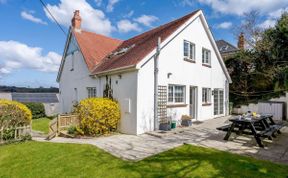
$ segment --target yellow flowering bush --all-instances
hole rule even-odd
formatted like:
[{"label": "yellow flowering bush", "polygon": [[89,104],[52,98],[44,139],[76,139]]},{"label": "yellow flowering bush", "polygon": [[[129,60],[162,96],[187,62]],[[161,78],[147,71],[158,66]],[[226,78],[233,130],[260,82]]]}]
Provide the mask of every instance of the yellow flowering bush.
[{"label": "yellow flowering bush", "polygon": [[92,135],[100,135],[109,133],[115,131],[117,128],[118,123],[120,119],[120,111],[119,104],[116,102],[110,99],[106,98],[88,98],[83,100],[81,100],[76,109],[76,113],[78,113],[80,121],[80,127],[84,132],[85,134]]},{"label": "yellow flowering bush", "polygon": [[30,124],[32,118],[32,114],[30,110],[23,104],[15,101],[11,101],[3,99],[0,99],[0,129],[3,128],[5,129],[9,127],[13,127],[21,125],[26,125]]}]

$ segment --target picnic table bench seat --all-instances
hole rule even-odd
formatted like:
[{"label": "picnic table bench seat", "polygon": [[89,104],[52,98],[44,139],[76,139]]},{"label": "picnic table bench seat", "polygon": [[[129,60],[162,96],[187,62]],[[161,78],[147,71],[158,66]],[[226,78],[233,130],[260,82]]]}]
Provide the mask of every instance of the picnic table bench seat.
[{"label": "picnic table bench seat", "polygon": [[264,146],[260,137],[265,138],[269,138],[267,139],[272,140],[272,137],[276,137],[276,133],[281,134],[280,128],[284,127],[284,124],[279,124],[274,122],[273,117],[273,115],[262,115],[261,117],[257,118],[244,119],[238,118],[233,118],[228,120],[233,123],[231,124],[216,128],[219,130],[225,131],[227,132],[224,138],[224,140],[228,140],[232,132],[234,132],[238,135],[246,134],[249,135],[254,135],[254,137],[260,147],[264,147]]}]

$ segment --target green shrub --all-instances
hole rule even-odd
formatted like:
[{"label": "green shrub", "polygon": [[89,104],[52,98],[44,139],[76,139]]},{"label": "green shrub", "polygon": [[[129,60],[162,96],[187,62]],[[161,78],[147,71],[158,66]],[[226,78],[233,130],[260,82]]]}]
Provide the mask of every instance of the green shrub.
[{"label": "green shrub", "polygon": [[76,126],[72,125],[74,126],[70,126],[67,131],[68,134],[70,134],[74,135],[76,132]]},{"label": "green shrub", "polygon": [[5,131],[4,129],[3,136],[3,140],[10,140],[14,139],[15,135],[15,129],[6,129]]},{"label": "green shrub", "polygon": [[8,128],[12,128],[17,126],[21,126],[30,124],[32,118],[32,114],[31,112],[25,105],[15,101],[11,101],[2,99],[0,99],[0,128],[3,128],[4,130]]},{"label": "green shrub", "polygon": [[35,119],[37,119],[42,118],[46,116],[45,111],[45,109],[43,103],[23,103],[31,110],[32,114],[32,118]]},{"label": "green shrub", "polygon": [[109,133],[116,130],[117,128],[118,123],[120,119],[120,109],[118,103],[109,99],[105,98],[89,98],[87,99],[81,100],[76,109],[76,113],[78,113],[80,121],[80,127],[84,132],[85,134],[92,135],[100,135]]}]

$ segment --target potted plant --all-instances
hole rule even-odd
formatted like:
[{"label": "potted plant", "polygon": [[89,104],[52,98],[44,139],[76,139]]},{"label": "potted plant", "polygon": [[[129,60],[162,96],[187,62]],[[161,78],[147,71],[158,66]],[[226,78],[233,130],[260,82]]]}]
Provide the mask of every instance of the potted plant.
[{"label": "potted plant", "polygon": [[187,115],[182,115],[181,120],[181,125],[184,126],[191,126],[192,124],[192,117]]},{"label": "potted plant", "polygon": [[171,117],[167,117],[165,118],[161,118],[160,121],[159,126],[159,130],[161,130],[166,131],[171,130],[171,119],[172,121]]}]

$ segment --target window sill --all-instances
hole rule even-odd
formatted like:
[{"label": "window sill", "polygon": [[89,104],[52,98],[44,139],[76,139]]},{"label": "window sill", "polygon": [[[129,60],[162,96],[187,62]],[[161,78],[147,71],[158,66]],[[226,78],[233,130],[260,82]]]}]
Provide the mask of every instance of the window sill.
[{"label": "window sill", "polygon": [[211,68],[211,65],[209,64],[203,64],[202,62],[202,66],[206,67]]},{"label": "window sill", "polygon": [[184,58],[184,61],[192,63],[196,63],[195,60],[187,58]]},{"label": "window sill", "polygon": [[167,108],[174,108],[181,107],[185,107],[188,105],[186,104],[169,104],[168,103]]},{"label": "window sill", "polygon": [[202,106],[211,106],[213,104],[209,103],[202,103]]}]

